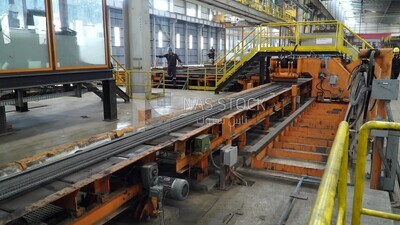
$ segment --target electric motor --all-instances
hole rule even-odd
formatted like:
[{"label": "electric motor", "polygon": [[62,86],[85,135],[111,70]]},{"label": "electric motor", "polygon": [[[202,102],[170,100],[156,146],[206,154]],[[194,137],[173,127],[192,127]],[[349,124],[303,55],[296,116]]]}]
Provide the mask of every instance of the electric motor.
[{"label": "electric motor", "polygon": [[189,193],[189,185],[187,181],[183,179],[176,178],[164,176],[158,176],[156,183],[159,185],[163,186],[166,197],[177,200],[185,200],[187,197]]}]

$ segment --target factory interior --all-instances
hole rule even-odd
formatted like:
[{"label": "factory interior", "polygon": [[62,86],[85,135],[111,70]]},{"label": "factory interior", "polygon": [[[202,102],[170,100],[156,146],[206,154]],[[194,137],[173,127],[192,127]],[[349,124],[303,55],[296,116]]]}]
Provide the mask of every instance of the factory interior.
[{"label": "factory interior", "polygon": [[400,225],[400,165],[399,160],[400,114],[399,86],[400,62],[400,0],[0,0],[0,225],[136,225]]}]

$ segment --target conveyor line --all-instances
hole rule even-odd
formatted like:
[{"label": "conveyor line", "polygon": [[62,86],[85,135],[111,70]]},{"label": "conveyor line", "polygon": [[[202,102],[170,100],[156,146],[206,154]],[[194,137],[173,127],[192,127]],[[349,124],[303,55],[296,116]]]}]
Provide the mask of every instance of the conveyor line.
[{"label": "conveyor line", "polygon": [[[115,155],[140,145],[148,141],[158,138],[178,129],[182,128],[190,124],[194,123],[200,119],[214,116],[230,108],[240,105],[235,99],[239,99],[238,97],[226,103],[215,105],[212,109],[199,111],[158,124],[155,124],[146,128],[145,131],[137,132],[122,138],[88,150],[71,155],[61,159],[45,163],[33,168],[0,180],[0,201],[13,197],[26,192],[56,179],[70,174],[107,159]],[[273,94],[286,88],[291,87],[291,84],[283,83],[274,83],[266,87],[252,92],[244,94],[240,98],[247,100],[260,98],[267,95]]]}]

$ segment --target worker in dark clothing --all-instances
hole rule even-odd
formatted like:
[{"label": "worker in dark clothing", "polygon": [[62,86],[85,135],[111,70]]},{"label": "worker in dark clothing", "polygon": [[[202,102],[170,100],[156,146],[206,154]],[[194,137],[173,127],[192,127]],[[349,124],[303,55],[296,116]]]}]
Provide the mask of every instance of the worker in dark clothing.
[{"label": "worker in dark clothing", "polygon": [[177,61],[180,63],[182,63],[178,55],[173,52],[171,47],[169,47],[168,50],[168,54],[162,55],[157,55],[156,57],[160,58],[164,58],[164,56],[167,60],[168,65],[167,72],[169,76],[172,76],[174,88],[176,85],[176,71]]},{"label": "worker in dark clothing", "polygon": [[400,58],[399,51],[400,51],[398,47],[395,47],[393,50],[394,56],[393,54],[392,65],[392,70],[391,79],[398,79],[398,78],[400,71]]},{"label": "worker in dark clothing", "polygon": [[215,54],[215,50],[212,46],[211,49],[210,49],[208,54],[207,54],[210,60],[211,58],[212,61],[212,65],[214,65]]}]

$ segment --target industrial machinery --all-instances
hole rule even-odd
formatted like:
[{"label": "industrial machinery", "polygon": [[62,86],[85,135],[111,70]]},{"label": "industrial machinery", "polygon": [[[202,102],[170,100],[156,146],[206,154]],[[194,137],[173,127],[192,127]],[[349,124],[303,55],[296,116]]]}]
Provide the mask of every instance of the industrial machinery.
[{"label": "industrial machinery", "polygon": [[189,185],[187,181],[183,179],[175,178],[164,176],[159,176],[159,172],[157,163],[148,163],[150,164],[143,165],[141,169],[141,175],[144,188],[150,191],[150,198],[155,194],[155,196],[159,196],[159,201],[163,201],[162,200],[164,196],[170,198],[178,200],[185,200],[189,193]]},{"label": "industrial machinery", "polygon": [[[224,73],[220,78],[216,70],[212,91],[229,90],[231,84],[240,84],[245,90],[218,100],[207,110],[197,108],[180,116],[148,126],[144,129],[76,153],[24,169],[20,172],[0,179],[0,223],[18,222],[22,219],[27,221],[34,215],[41,215],[50,209],[65,216],[61,218],[53,214],[48,218],[40,218],[40,222],[47,222],[49,218],[56,218],[66,224],[91,224],[105,222],[124,210],[131,210],[137,219],[141,220],[151,216],[162,215],[164,197],[180,200],[186,199],[189,192],[188,180],[201,183],[209,174],[209,159],[219,172],[221,189],[226,189],[226,182],[248,184],[235,169],[244,148],[248,158],[242,163],[252,168],[293,174],[308,177],[323,177],[331,149],[334,144],[338,126],[345,119],[353,129],[350,138],[350,158],[354,160],[357,155],[355,144],[358,135],[357,131],[361,124],[371,119],[386,119],[385,101],[393,99],[396,93],[382,91],[397,84],[385,80],[390,70],[391,54],[388,49],[371,49],[360,52],[359,59],[351,61],[343,54],[349,51],[340,32],[343,24],[330,22],[327,31],[332,37],[328,41],[320,31],[306,37],[276,38],[289,46],[266,45],[273,41],[262,25],[256,28],[243,47],[233,54],[243,53],[243,59],[229,59],[222,69]],[[383,141],[374,138],[373,183],[378,188],[381,174],[381,158],[385,160],[385,189],[390,190],[394,168],[392,158],[396,153],[393,148],[386,150],[386,154],[380,154]],[[259,64],[257,75],[238,76],[253,64]],[[249,147],[247,135],[254,130],[262,136]],[[390,143],[398,133],[376,133],[375,137],[387,137]],[[165,169],[172,176],[159,176],[161,167]],[[215,163],[213,155],[216,151],[220,153],[219,163]],[[289,33],[294,31],[286,24],[280,24]],[[269,124],[274,119],[279,122],[273,127]],[[330,42],[319,48],[318,42]],[[301,26],[318,26],[312,23]],[[67,31],[68,35],[73,35],[73,31]]]}]

